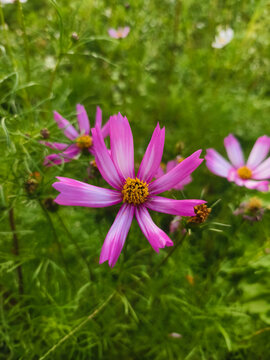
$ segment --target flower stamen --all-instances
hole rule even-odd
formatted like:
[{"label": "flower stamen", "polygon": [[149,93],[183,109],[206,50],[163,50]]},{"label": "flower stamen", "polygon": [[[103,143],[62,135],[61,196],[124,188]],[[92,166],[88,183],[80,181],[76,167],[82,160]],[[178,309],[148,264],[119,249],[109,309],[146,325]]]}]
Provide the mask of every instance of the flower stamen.
[{"label": "flower stamen", "polygon": [[124,185],[122,190],[123,198],[123,202],[126,202],[130,204],[137,205],[141,204],[145,202],[149,194],[148,187],[147,183],[140,180],[136,177],[135,179],[129,178],[127,178]]},{"label": "flower stamen", "polygon": [[88,135],[83,135],[79,137],[76,140],[76,144],[79,148],[83,150],[83,149],[87,149],[91,147],[93,142],[92,139],[92,137]]},{"label": "flower stamen", "polygon": [[241,179],[245,180],[250,179],[252,175],[252,171],[246,166],[241,166],[243,167],[240,167],[237,171],[238,174]]}]

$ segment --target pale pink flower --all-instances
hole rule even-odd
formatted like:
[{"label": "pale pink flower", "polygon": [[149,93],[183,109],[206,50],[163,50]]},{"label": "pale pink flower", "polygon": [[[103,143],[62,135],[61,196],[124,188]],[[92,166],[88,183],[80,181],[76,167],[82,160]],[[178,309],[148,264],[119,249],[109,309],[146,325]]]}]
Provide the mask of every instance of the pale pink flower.
[{"label": "pale pink flower", "polygon": [[128,37],[126,36],[129,34],[130,30],[130,28],[126,26],[127,27],[121,28],[123,27],[120,27],[117,29],[110,28],[108,31],[108,33],[110,36],[111,37],[117,39]]},{"label": "pale pink flower", "polygon": [[134,214],[143,233],[156,252],[161,248],[174,245],[171,239],[153,221],[148,211],[152,210],[173,215],[194,216],[194,206],[205,203],[203,200],[176,200],[158,196],[157,195],[172,188],[196,169],[203,160],[199,158],[201,150],[197,151],[160,178],[151,181],[155,175],[160,164],[163,152],[165,136],[165,129],[160,129],[159,123],[154,131],[136,176],[134,169],[134,156],[133,137],[128,120],[120,114],[111,117],[109,121],[111,153],[107,149],[99,126],[92,130],[93,140],[95,144],[95,158],[98,169],[103,177],[115,190],[102,188],[68,178],[58,177],[59,182],[54,183],[53,187],[60,192],[55,201],[61,205],[95,207],[105,207],[117,204],[123,203],[107,235],[102,248],[100,259],[100,263],[107,261],[111,267],[114,266],[121,252],[131,225]]},{"label": "pale pink flower", "polygon": [[265,160],[268,154],[270,147],[270,138],[266,135],[258,138],[253,147],[247,161],[245,163],[243,152],[240,144],[236,138],[231,134],[224,139],[224,143],[230,163],[213,149],[207,149],[207,153],[205,157],[206,161],[206,165],[210,171],[219,176],[227,178],[229,182],[234,182],[240,186],[244,186],[250,189],[255,189],[261,191],[268,191],[269,185],[267,179],[270,179],[270,156]]},{"label": "pale pink flower", "polygon": [[[155,178],[158,178],[162,176],[163,174],[168,172],[184,160],[184,158],[180,156],[176,156],[178,157],[174,160],[169,161],[166,166],[166,171],[163,170],[162,166],[160,166],[156,175]],[[177,184],[173,187],[173,189],[178,190],[183,190],[185,185],[190,184],[188,183],[192,182],[192,178],[189,174],[187,177],[182,180]]]},{"label": "pale pink flower", "polygon": [[[69,122],[69,121],[62,117],[58,112],[54,111],[54,119],[59,127],[67,138],[70,144],[54,142],[40,141],[40,143],[54,150],[58,150],[60,152],[46,156],[44,162],[45,166],[59,165],[63,162],[69,162],[73,159],[78,157],[81,152],[85,150],[89,151],[94,156],[94,143],[92,138],[90,135],[90,131],[91,131],[89,119],[84,106],[77,104],[76,108],[77,112],[77,116],[79,129],[79,133]],[[101,127],[102,123],[102,113],[101,108],[97,107],[95,123],[95,127]],[[105,138],[109,132],[109,126],[107,122],[102,129],[102,134]]]}]

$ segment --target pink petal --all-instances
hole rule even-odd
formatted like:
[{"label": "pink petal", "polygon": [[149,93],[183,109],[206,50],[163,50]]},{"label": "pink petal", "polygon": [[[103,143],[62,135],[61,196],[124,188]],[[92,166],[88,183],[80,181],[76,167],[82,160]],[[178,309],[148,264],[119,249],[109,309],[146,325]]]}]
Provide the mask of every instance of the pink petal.
[{"label": "pink petal", "polygon": [[216,151],[213,149],[207,149],[205,159],[207,168],[213,173],[219,176],[223,177],[227,177],[229,172],[232,167],[232,165],[226,160]]},{"label": "pink petal", "polygon": [[120,36],[118,36],[118,32],[114,29],[110,28],[108,31],[108,33],[110,36],[111,37],[116,39]]},{"label": "pink petal", "polygon": [[203,160],[199,158],[202,150],[198,150],[190,156],[185,159],[170,171],[158,179],[149,184],[149,188],[151,195],[155,195],[174,188],[177,184],[188,176],[200,165]]},{"label": "pink petal", "polygon": [[269,179],[270,177],[270,157],[264,161],[257,167],[255,169],[252,174],[252,179],[261,180],[265,179]]},{"label": "pink petal", "polygon": [[145,206],[151,210],[155,211],[169,214],[173,215],[188,216],[195,216],[194,208],[197,204],[198,205],[206,203],[206,201],[202,200],[193,199],[185,200],[176,200],[163,197],[155,196],[149,199],[145,204]]},{"label": "pink petal", "polygon": [[161,166],[159,166],[159,167],[156,174],[155,173],[155,177],[156,179],[164,175],[164,172]]},{"label": "pink petal", "polygon": [[102,112],[101,108],[97,106],[96,111],[95,126],[96,127],[97,127],[101,128],[102,124]]},{"label": "pink petal", "polygon": [[242,149],[238,140],[231,134],[224,139],[224,143],[227,153],[228,156],[231,162],[235,167],[239,167],[244,166],[244,159]]},{"label": "pink petal", "polygon": [[168,172],[178,165],[179,163],[179,162],[175,160],[172,160],[168,162],[166,168],[166,172]]},{"label": "pink petal", "polygon": [[133,138],[131,129],[127,118],[118,113],[118,115],[110,116],[110,134],[111,152],[111,156],[117,170],[122,175],[124,179],[130,178],[134,178],[134,153]]},{"label": "pink petal", "polygon": [[102,188],[95,186],[82,182],[68,178],[62,177],[56,177],[61,182],[55,182],[52,186],[60,193],[55,200],[55,202],[61,205],[93,207],[94,208],[105,207],[117,204],[122,201],[122,194],[118,191]]},{"label": "pink petal", "polygon": [[268,192],[269,188],[269,182],[267,181],[259,181],[249,180],[245,180],[243,184],[246,187],[250,189],[253,189],[264,192]]},{"label": "pink petal", "polygon": [[46,156],[44,161],[43,165],[49,167],[54,165],[58,165],[63,163],[64,162],[69,162],[74,158],[80,153],[80,149],[74,144],[71,144],[66,150],[62,152],[57,154],[53,154]]},{"label": "pink petal", "polygon": [[93,142],[94,144],[95,158],[97,166],[102,176],[108,184],[117,189],[122,189],[122,185],[123,185],[125,180],[120,176],[105,145],[100,128],[99,127],[95,128],[92,128]]},{"label": "pink petal", "polygon": [[86,111],[83,105],[77,104],[76,108],[77,112],[78,123],[79,125],[80,133],[83,134],[89,135],[90,133],[90,124],[88,116]]},{"label": "pink petal", "polygon": [[135,208],[135,215],[141,230],[149,242],[153,249],[158,253],[160,248],[164,248],[166,246],[173,246],[173,243],[171,239],[167,236],[165,232],[158,227],[153,221],[149,213],[145,207],[144,206],[140,206]]},{"label": "pink petal", "polygon": [[102,133],[103,138],[105,138],[109,135],[110,129],[110,121],[108,120],[106,124],[103,126],[101,131]]},{"label": "pink petal", "polygon": [[143,181],[150,182],[157,172],[162,158],[165,138],[165,128],[161,129],[159,125],[158,123],[154,131],[151,139],[139,168],[137,177]]},{"label": "pink petal", "polygon": [[183,190],[184,186],[192,182],[192,178],[190,175],[188,176],[181,181],[176,185],[174,187],[175,190]]},{"label": "pink petal", "polygon": [[100,257],[100,264],[108,260],[109,266],[113,267],[117,261],[119,256],[121,252],[131,225],[134,213],[134,206],[127,204],[123,204],[118,213],[113,224],[110,229],[103,244]]},{"label": "pink petal", "polygon": [[59,128],[63,130],[64,128],[64,132],[65,136],[71,140],[75,140],[79,135],[75,128],[65,119],[61,116],[58,112],[54,111],[54,119],[56,122]]},{"label": "pink petal", "polygon": [[269,137],[265,135],[266,136],[259,137],[255,143],[252,149],[247,162],[247,166],[253,169],[257,166],[264,160],[268,153],[270,148],[270,139]]},{"label": "pink petal", "polygon": [[52,142],[40,141],[41,144],[46,146],[54,150],[58,150],[61,151],[67,148],[69,145],[67,144],[55,142]]},{"label": "pink petal", "polygon": [[122,38],[125,38],[129,33],[130,32],[130,28],[128,27],[124,27],[122,30]]}]

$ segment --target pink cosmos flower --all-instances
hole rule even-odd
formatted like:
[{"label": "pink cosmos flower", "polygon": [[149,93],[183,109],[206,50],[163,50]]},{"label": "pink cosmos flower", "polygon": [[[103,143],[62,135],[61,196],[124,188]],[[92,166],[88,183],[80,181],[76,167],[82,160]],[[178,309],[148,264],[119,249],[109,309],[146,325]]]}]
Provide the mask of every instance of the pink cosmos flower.
[{"label": "pink cosmos flower", "polygon": [[194,215],[194,206],[206,202],[202,200],[176,200],[158,196],[156,195],[172,188],[196,169],[203,160],[199,158],[201,150],[197,151],[160,178],[150,182],[156,173],[162,158],[165,136],[165,129],[160,129],[159,124],[155,129],[136,176],[134,169],[134,156],[133,137],[128,120],[120,114],[110,117],[110,136],[111,154],[107,149],[99,126],[92,130],[92,134],[95,145],[95,160],[101,175],[115,190],[102,188],[68,178],[58,177],[59,182],[54,183],[53,187],[60,192],[55,201],[60,205],[95,207],[105,207],[117,204],[123,203],[107,235],[102,248],[100,259],[100,264],[108,260],[109,266],[114,266],[120,254],[132,222],[134,214],[143,233],[156,252],[161,248],[174,245],[171,239],[153,221],[147,209],[169,214],[188,216]]},{"label": "pink cosmos flower", "polygon": [[[73,159],[77,157],[81,152],[86,150],[94,155],[94,145],[92,137],[90,135],[90,123],[84,106],[77,104],[76,108],[77,112],[77,116],[79,128],[79,132],[70,124],[68,120],[64,119],[58,112],[54,111],[54,119],[59,127],[64,133],[67,139],[71,141],[71,144],[62,143],[54,142],[40,141],[40,143],[54,150],[60,151],[59,153],[46,156],[44,162],[45,166],[59,165],[63,162],[69,162]],[[97,106],[95,125],[97,127],[101,127],[102,123],[102,113],[101,109]],[[109,126],[107,122],[101,131],[104,137],[108,136],[109,130]]]},{"label": "pink cosmos flower", "polygon": [[235,183],[240,186],[244,186],[250,189],[255,189],[261,191],[268,191],[268,181],[264,181],[270,178],[270,156],[265,160],[270,148],[270,138],[266,135],[258,138],[253,147],[246,163],[245,162],[241,146],[236,138],[231,134],[224,139],[224,143],[230,162],[224,159],[218,152],[213,149],[207,149],[206,160],[206,164],[209,170],[218,176],[225,177],[230,181]]},{"label": "pink cosmos flower", "polygon": [[[180,156],[177,156],[176,160],[172,160],[167,163],[166,168],[166,173],[168,172],[184,160],[184,158]],[[178,190],[183,190],[184,186],[188,184],[192,181],[192,177],[189,175],[187,177],[183,179],[177,184],[173,187],[173,189]],[[161,165],[159,168],[156,175],[155,174],[155,178],[157,178],[161,177],[165,173]]]},{"label": "pink cosmos flower", "polygon": [[130,30],[130,28],[126,26],[127,27],[121,28],[123,27],[120,27],[117,29],[110,28],[108,31],[108,33],[110,36],[111,37],[117,39],[128,37],[126,36],[129,34]]}]

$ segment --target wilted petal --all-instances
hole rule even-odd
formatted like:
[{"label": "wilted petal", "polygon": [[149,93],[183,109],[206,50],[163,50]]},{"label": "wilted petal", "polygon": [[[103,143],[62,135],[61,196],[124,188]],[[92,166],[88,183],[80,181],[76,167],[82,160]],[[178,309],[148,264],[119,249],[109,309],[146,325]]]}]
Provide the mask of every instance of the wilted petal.
[{"label": "wilted petal", "polygon": [[135,215],[139,225],[143,233],[155,251],[158,252],[160,248],[164,248],[166,246],[173,246],[173,243],[171,239],[167,236],[165,232],[158,227],[153,221],[149,213],[145,207],[144,206],[140,206],[135,208]]},{"label": "wilted petal", "polygon": [[118,115],[115,115],[110,118],[110,132],[111,152],[111,156],[117,170],[123,177],[125,179],[129,177],[134,179],[134,149],[132,132],[127,118],[118,113]]},{"label": "wilted petal", "polygon": [[205,159],[207,168],[213,173],[219,176],[223,177],[227,177],[232,166],[229,162],[222,157],[218,152],[213,149],[207,149]]},{"label": "wilted petal", "polygon": [[244,159],[242,149],[240,144],[236,138],[231,134],[224,139],[224,143],[227,153],[228,156],[231,162],[234,166],[238,168],[239,167],[244,166]]},{"label": "wilted petal", "polygon": [[267,136],[263,136],[258,138],[253,147],[250,154],[246,165],[252,169],[255,169],[266,157],[269,151],[270,147],[270,138]]},{"label": "wilted petal", "polygon": [[58,112],[54,111],[54,119],[60,129],[65,130],[63,131],[65,135],[65,136],[71,140],[75,140],[79,135],[75,128],[70,124],[68,120],[64,119]]},{"label": "wilted petal", "polygon": [[134,213],[134,207],[128,204],[124,204],[120,209],[113,224],[110,229],[103,244],[99,262],[100,264],[108,260],[109,266],[112,267],[114,266],[121,252],[131,225]]},{"label": "wilted petal", "polygon": [[94,145],[95,158],[97,166],[102,176],[107,182],[109,184],[113,187],[117,189],[121,189],[124,182],[124,180],[119,174],[105,145],[104,140],[102,136],[100,128],[92,128],[93,141]]},{"label": "wilted petal", "polygon": [[161,177],[149,184],[149,190],[151,195],[158,194],[171,189],[181,181],[191,174],[201,163],[204,160],[199,158],[202,150],[198,150],[190,156],[185,159],[170,171]]},{"label": "wilted petal", "polygon": [[158,196],[152,196],[145,204],[145,206],[150,209],[155,211],[169,214],[173,215],[188,216],[195,216],[194,207],[198,205],[206,203],[206,201],[202,200],[193,199],[183,200],[176,200]]},{"label": "wilted petal", "polygon": [[82,182],[68,178],[62,177],[56,177],[61,182],[55,182],[52,186],[60,193],[55,200],[55,202],[61,205],[91,207],[95,208],[111,206],[120,203],[122,200],[122,196],[119,191],[102,188],[95,186]]},{"label": "wilted petal", "polygon": [[137,177],[143,181],[150,182],[157,172],[162,158],[165,138],[165,129],[160,129],[159,123],[155,129],[142,161],[139,169]]},{"label": "wilted petal", "polygon": [[90,131],[90,124],[88,116],[86,111],[83,105],[77,104],[76,108],[77,112],[78,123],[79,125],[80,133],[83,134],[89,135]]}]

